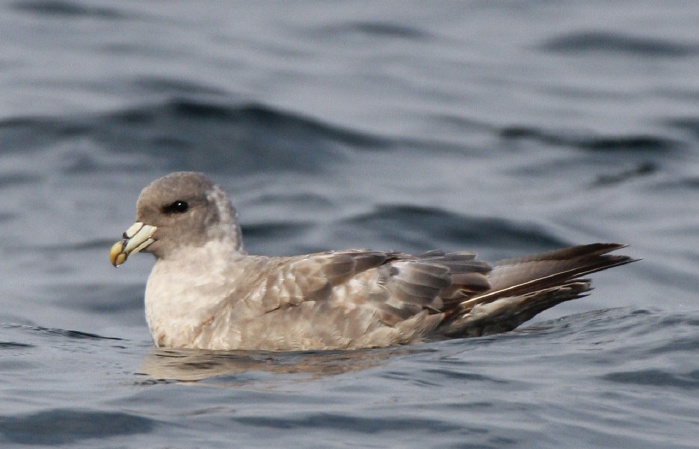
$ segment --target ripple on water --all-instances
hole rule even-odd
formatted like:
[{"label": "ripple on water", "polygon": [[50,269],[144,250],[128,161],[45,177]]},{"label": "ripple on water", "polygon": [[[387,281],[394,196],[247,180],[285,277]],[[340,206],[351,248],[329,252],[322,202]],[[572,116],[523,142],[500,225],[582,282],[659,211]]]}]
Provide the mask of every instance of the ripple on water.
[{"label": "ripple on water", "polygon": [[699,46],[695,45],[655,38],[603,31],[579,31],[559,35],[544,42],[540,47],[543,51],[568,54],[579,54],[583,53],[594,54],[602,53],[615,55],[624,54],[645,57],[673,58],[694,56],[699,53]]},{"label": "ripple on water", "polygon": [[333,241],[343,241],[344,236],[350,236],[358,229],[364,229],[370,236],[363,237],[362,241],[370,241],[383,242],[384,247],[389,244],[406,251],[428,250],[437,248],[452,249],[455,242],[459,242],[460,247],[471,247],[486,244],[490,250],[502,253],[504,257],[510,257],[520,251],[527,251],[531,252],[565,246],[566,242],[559,240],[544,229],[528,223],[499,218],[468,216],[437,207],[428,207],[394,204],[384,204],[376,207],[373,211],[343,220],[334,227]]},{"label": "ripple on water", "polygon": [[49,445],[74,444],[86,439],[133,435],[151,432],[157,425],[156,421],[133,414],[111,412],[103,412],[92,410],[54,409],[46,411],[24,415],[5,416],[0,418],[0,434],[5,441],[18,444],[37,445]]}]

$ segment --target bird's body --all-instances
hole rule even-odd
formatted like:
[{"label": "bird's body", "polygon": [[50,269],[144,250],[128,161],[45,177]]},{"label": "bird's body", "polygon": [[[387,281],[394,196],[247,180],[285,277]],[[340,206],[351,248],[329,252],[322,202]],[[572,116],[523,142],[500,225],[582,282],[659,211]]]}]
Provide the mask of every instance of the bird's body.
[{"label": "bird's body", "polygon": [[244,250],[235,211],[224,192],[200,173],[179,172],[157,180],[143,191],[138,201],[138,220],[112,248],[111,259],[115,265],[122,263],[130,253],[143,250],[155,254],[156,262],[145,289],[146,317],[155,343],[158,347],[289,351],[296,350],[354,349],[416,343],[439,338],[474,336],[511,330],[540,312],[561,302],[581,297],[589,288],[589,282],[580,276],[633,261],[627,257],[606,254],[624,246],[616,244],[590,244],[489,264],[476,258],[474,253],[434,251],[418,255],[366,250],[333,251],[292,257],[268,257],[247,255]]}]

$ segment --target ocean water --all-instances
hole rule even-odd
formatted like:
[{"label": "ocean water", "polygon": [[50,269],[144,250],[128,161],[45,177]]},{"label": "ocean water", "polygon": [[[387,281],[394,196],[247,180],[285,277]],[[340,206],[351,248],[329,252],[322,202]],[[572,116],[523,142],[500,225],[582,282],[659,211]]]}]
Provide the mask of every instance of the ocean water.
[{"label": "ocean water", "polygon": [[[0,2],[0,447],[143,448],[317,447],[492,448],[696,448],[699,431],[699,75],[699,3],[692,1],[639,1],[239,2],[23,0]],[[154,350],[143,316],[143,290],[153,259],[141,254],[116,271],[108,262],[109,247],[134,220],[136,195],[151,180],[175,170],[205,171],[230,193],[240,213],[246,245],[251,254],[290,254],[353,247],[409,251],[470,249],[490,260],[597,240],[629,243],[625,252],[643,261],[595,275],[592,296],[553,308],[511,333],[408,347],[341,353],[218,353]]]}]

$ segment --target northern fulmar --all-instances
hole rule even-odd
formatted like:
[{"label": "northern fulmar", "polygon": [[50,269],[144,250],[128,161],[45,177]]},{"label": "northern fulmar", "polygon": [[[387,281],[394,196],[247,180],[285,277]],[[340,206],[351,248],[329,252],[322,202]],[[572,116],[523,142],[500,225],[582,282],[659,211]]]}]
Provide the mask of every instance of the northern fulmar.
[{"label": "northern fulmar", "polygon": [[287,257],[249,256],[244,249],[237,214],[225,192],[202,173],[176,172],[155,181],[142,190],[137,203],[137,220],[111,248],[110,259],[114,267],[124,263],[129,255],[142,251],[152,253],[156,259],[145,290],[146,319],[155,344],[159,347],[219,350],[265,350],[276,351],[356,349],[408,344],[447,338],[478,336],[509,331],[537,314],[560,303],[586,295],[591,282],[581,276],[634,261],[628,256],[607,254],[625,246],[617,243],[594,243],[490,263],[477,259],[475,253],[434,251],[413,255],[398,252],[351,249]]}]

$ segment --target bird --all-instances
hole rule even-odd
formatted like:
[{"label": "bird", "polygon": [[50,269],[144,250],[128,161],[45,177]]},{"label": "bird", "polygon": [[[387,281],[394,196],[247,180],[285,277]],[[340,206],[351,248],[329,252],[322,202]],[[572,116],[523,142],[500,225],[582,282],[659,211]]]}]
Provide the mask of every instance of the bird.
[{"label": "bird", "polygon": [[591,288],[588,274],[636,261],[629,256],[608,254],[627,245],[615,243],[592,243],[488,263],[472,252],[435,250],[418,254],[362,249],[335,250],[295,256],[258,256],[245,252],[237,213],[224,189],[199,172],[175,172],[154,181],[143,189],[138,199],[136,221],[110,249],[110,262],[116,267],[138,252],[151,253],[156,259],[145,288],[145,316],[155,346],[164,348],[223,350],[298,351],[349,350],[415,344],[452,338],[476,337],[510,331],[546,309],[587,295]]}]

